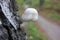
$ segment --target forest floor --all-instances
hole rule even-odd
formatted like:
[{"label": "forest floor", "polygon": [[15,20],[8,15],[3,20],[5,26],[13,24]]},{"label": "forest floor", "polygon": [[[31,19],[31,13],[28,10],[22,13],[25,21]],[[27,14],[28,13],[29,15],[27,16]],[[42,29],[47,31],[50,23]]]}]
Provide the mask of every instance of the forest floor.
[{"label": "forest floor", "polygon": [[43,11],[37,10],[39,11],[39,15],[43,16],[44,18],[50,21],[55,23],[60,26],[60,11],[59,10],[57,11],[58,10],[48,9],[44,9]]},{"label": "forest floor", "polygon": [[[45,9],[43,11],[38,10],[39,13],[39,18],[37,23],[31,22],[28,24],[28,27],[27,27],[28,38],[29,40],[46,40],[49,39],[50,40],[50,39],[54,39],[55,40],[55,38],[58,40],[59,36],[58,36],[58,39],[56,35],[59,33],[59,27],[60,27],[60,14],[54,10],[51,9]],[[21,11],[23,13],[22,10]],[[57,34],[55,35],[55,33]],[[21,15],[21,14],[20,14]],[[51,27],[50,26],[51,26]],[[51,35],[51,36],[50,36]],[[54,36],[55,36],[55,37]],[[52,37],[52,38],[51,38]],[[47,39],[46,39],[47,38]]]},{"label": "forest floor", "polygon": [[59,36],[60,38],[59,34],[60,36],[60,30],[59,32],[60,28],[60,17],[59,13],[57,14],[58,13],[52,10],[48,10],[48,8],[46,11],[46,9],[42,11],[39,11],[39,16],[38,23],[40,26],[40,30],[41,28],[43,32],[48,36],[48,40],[60,40]]}]

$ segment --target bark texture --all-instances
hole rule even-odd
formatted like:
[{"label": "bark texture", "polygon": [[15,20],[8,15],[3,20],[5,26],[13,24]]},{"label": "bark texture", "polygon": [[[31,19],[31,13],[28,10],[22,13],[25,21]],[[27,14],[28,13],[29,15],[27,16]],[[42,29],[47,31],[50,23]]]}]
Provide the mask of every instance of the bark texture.
[{"label": "bark texture", "polygon": [[[1,3],[2,5],[4,1],[8,3],[10,1],[9,6],[10,11],[12,12],[14,17],[16,18],[16,22],[18,22],[18,24],[21,24],[23,22],[19,19],[18,12],[18,8],[16,2],[16,0],[4,0],[0,0],[0,19],[2,23],[1,25],[0,23],[0,40],[26,40],[26,34],[25,30],[24,30],[20,28],[19,28],[16,30],[15,30],[9,21],[5,16],[3,11],[2,10]],[[6,8],[6,10],[7,10],[7,9]],[[20,25],[18,25],[18,26],[19,26]]]}]

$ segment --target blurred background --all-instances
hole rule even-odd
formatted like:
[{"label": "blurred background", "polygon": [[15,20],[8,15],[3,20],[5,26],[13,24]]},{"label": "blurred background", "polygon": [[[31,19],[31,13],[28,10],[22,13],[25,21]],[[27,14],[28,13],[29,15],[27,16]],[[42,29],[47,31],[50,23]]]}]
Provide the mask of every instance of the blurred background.
[{"label": "blurred background", "polygon": [[[17,3],[19,7],[19,11],[20,17],[21,15],[24,11],[24,8],[27,7],[32,7],[37,9],[39,13],[39,15],[40,15],[46,19],[46,20],[56,23],[58,25],[59,25],[60,28],[60,0],[17,0]],[[48,36],[46,35],[45,34],[43,29],[39,27],[41,27],[41,26],[37,24],[39,23],[33,22],[29,22],[28,25],[27,29],[26,27],[28,38],[28,40],[48,40]]]}]

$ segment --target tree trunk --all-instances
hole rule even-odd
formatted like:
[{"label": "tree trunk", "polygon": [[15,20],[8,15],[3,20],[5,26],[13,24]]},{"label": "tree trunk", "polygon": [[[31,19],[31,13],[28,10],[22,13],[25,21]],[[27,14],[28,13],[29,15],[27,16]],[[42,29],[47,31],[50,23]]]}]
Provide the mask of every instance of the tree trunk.
[{"label": "tree trunk", "polygon": [[45,0],[40,0],[39,6],[40,4],[40,10],[44,9],[43,8],[43,7]]},{"label": "tree trunk", "polygon": [[[16,1],[14,0],[0,0],[0,17],[2,24],[0,24],[0,40],[26,40],[26,34],[25,30],[21,29],[20,26],[20,25],[22,22],[19,18],[18,13],[18,9],[16,3]],[[17,28],[16,30],[14,27],[9,20],[11,20],[13,22],[15,19],[15,23],[19,24],[15,27]],[[13,20],[13,21],[10,19],[7,17],[11,17]],[[9,2],[10,2],[10,3],[9,4]],[[5,8],[5,9],[4,10],[4,8]],[[8,14],[8,15],[7,16],[7,14]],[[10,15],[9,16],[9,14],[10,14]],[[11,16],[11,14],[12,14],[12,15]]]}]

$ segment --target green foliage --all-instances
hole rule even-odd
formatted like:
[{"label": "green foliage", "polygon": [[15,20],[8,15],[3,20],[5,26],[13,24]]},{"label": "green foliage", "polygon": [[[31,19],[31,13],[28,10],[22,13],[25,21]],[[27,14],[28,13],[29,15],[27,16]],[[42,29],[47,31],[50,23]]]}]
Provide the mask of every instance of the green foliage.
[{"label": "green foliage", "polygon": [[16,0],[19,7],[22,7],[23,5],[23,0]]},{"label": "green foliage", "polygon": [[[54,1],[55,0],[45,0],[44,7],[45,8],[51,8],[56,9],[60,9],[60,0],[57,0],[56,4]],[[39,4],[40,0],[30,0],[31,1],[33,2],[29,3],[29,0],[25,0],[27,1],[25,2],[30,5],[32,7],[38,8],[39,6]],[[17,0],[18,3],[20,7],[23,6],[24,1],[22,0]]]},{"label": "green foliage", "polygon": [[38,7],[39,3],[39,0],[30,0],[33,2],[29,3],[29,0],[26,0],[24,3],[24,0],[17,0],[18,5],[19,7],[23,7],[23,4],[26,3],[30,5],[30,7]]},{"label": "green foliage", "polygon": [[52,5],[51,0],[45,0],[44,7],[45,8],[52,8]]},{"label": "green foliage", "polygon": [[45,14],[48,18],[52,18],[53,20],[60,21],[60,15],[57,14],[59,13],[53,12]]},{"label": "green foliage", "polygon": [[45,8],[51,8],[56,9],[60,9],[60,0],[56,0],[56,2],[53,1],[55,0],[45,0],[44,7]]},{"label": "green foliage", "polygon": [[28,30],[28,40],[47,40],[45,36],[44,37],[44,33],[39,33],[39,32],[36,26],[33,22],[29,22],[27,32]]}]

